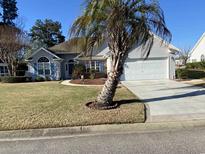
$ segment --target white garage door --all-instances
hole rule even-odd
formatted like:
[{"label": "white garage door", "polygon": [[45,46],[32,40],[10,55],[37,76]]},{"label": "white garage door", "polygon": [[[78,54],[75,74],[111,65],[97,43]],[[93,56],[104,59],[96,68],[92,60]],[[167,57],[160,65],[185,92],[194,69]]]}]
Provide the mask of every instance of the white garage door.
[{"label": "white garage door", "polygon": [[155,58],[157,59],[139,60],[127,60],[124,67],[124,74],[123,74],[121,79],[124,80],[130,81],[137,80],[148,80],[163,79],[167,79],[168,77],[168,59],[166,58]]}]

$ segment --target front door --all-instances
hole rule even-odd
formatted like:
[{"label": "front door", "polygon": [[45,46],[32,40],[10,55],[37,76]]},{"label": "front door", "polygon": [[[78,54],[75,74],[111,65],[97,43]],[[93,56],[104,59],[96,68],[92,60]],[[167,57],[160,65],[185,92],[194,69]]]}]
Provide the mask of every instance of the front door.
[{"label": "front door", "polygon": [[68,72],[71,79],[73,71],[74,65],[74,64],[69,63],[68,66]]},{"label": "front door", "polygon": [[68,67],[68,63],[65,63],[65,79],[69,79],[69,72]]},{"label": "front door", "polygon": [[74,66],[74,62],[75,61],[71,60],[66,63],[65,64],[65,75],[66,79],[70,79],[72,76]]}]

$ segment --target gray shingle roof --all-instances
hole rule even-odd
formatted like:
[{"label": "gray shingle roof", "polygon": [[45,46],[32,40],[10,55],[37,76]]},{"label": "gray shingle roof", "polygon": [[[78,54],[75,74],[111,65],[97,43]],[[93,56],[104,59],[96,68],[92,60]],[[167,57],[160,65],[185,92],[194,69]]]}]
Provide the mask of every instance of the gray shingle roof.
[{"label": "gray shingle roof", "polygon": [[61,54],[62,52],[62,54],[66,53],[64,54],[68,53],[66,54],[81,53],[83,51],[84,43],[85,39],[79,38],[75,38],[68,40],[64,42],[54,46],[48,49],[52,52],[58,54],[56,53]]}]

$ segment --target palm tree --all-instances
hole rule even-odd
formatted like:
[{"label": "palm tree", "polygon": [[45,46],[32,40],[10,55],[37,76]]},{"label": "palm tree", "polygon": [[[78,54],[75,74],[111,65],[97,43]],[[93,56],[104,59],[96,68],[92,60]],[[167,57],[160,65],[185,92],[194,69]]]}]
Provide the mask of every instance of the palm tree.
[{"label": "palm tree", "polygon": [[134,44],[139,44],[144,48],[143,53],[145,59],[148,57],[153,44],[154,34],[156,34],[161,37],[164,41],[169,42],[171,41],[171,34],[166,25],[163,12],[156,0],[86,0],[85,6],[85,10],[82,15],[76,19],[72,26],[71,31],[71,37],[81,37],[86,38],[86,50],[83,52],[87,55],[92,55],[92,51],[97,47],[105,43],[108,45],[111,54],[112,64],[112,70],[109,74],[106,82],[102,90],[98,96],[94,104],[95,108],[100,109],[109,109],[117,105],[113,102],[113,98],[115,94],[118,83],[123,72],[123,67],[126,59],[127,59],[129,51],[130,51]]}]

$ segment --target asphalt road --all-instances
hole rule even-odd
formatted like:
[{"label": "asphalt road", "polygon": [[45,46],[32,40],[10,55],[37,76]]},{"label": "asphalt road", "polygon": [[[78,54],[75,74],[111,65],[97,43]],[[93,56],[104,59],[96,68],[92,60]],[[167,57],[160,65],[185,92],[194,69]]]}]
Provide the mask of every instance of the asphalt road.
[{"label": "asphalt road", "polygon": [[127,153],[132,154],[191,154],[205,154],[205,128],[197,128],[190,130],[186,130],[170,131],[142,133],[130,133],[108,134],[98,134],[75,136],[46,139],[35,139],[16,141],[0,141],[0,154],[68,154],[72,153],[77,154],[123,154]]}]

